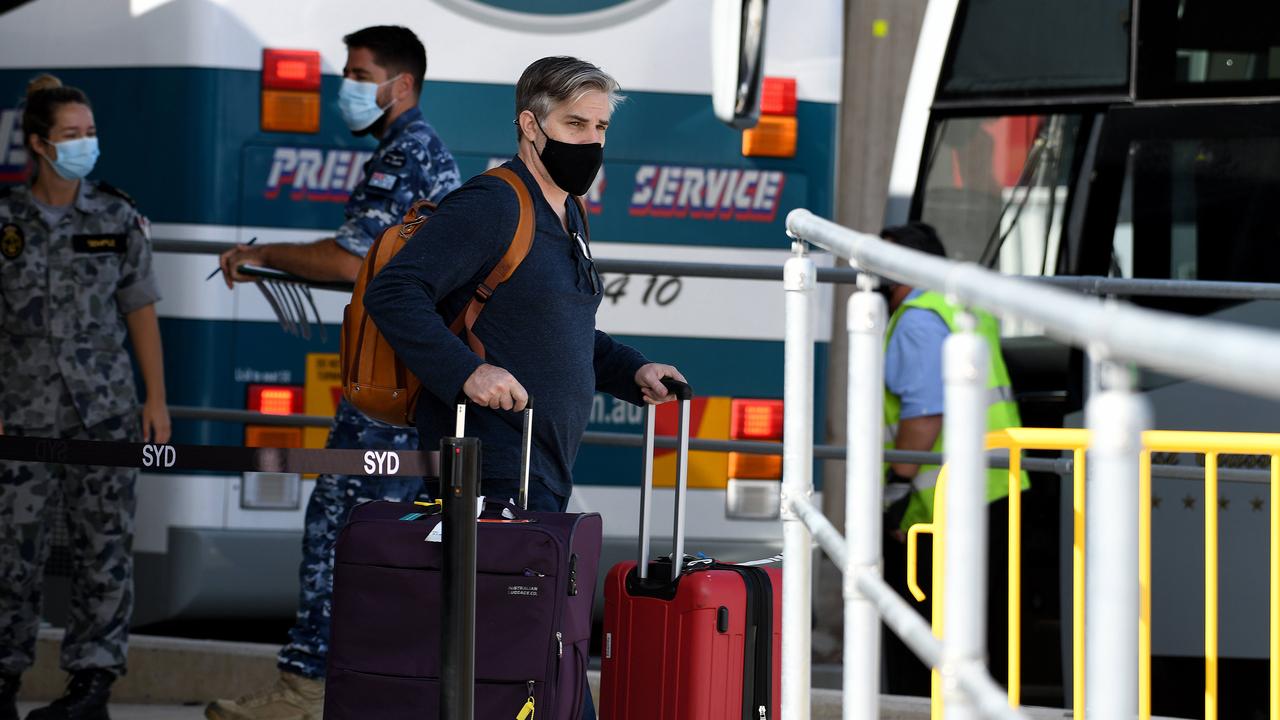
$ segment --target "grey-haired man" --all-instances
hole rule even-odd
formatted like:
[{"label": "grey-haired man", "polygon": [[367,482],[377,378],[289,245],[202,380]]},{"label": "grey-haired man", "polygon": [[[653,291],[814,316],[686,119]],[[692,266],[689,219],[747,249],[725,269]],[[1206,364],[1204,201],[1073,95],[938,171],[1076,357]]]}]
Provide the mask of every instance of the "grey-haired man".
[{"label": "grey-haired man", "polygon": [[519,475],[521,424],[512,410],[522,410],[530,396],[537,397],[529,501],[530,510],[564,511],[572,489],[572,467],[590,415],[594,393],[600,390],[637,404],[670,401],[662,378],[684,379],[674,367],[651,362],[595,327],[596,312],[602,298],[602,284],[591,259],[585,219],[569,195],[585,195],[602,163],[605,134],[620,96],[617,81],[590,63],[565,56],[537,60],[524,71],[516,87],[517,156],[504,165],[519,176],[533,197],[536,227],[531,251],[510,279],[489,296],[473,332],[486,346],[483,359],[449,329],[449,321],[476,295],[479,284],[507,250],[520,216],[516,195],[500,178],[478,176],[444,199],[430,221],[377,276],[365,293],[365,308],[389,342],[426,388],[417,406],[416,423],[424,449],[438,446],[440,438],[452,433],[456,398],[461,392],[482,408],[468,416],[467,431],[483,441],[483,494],[514,498]]}]

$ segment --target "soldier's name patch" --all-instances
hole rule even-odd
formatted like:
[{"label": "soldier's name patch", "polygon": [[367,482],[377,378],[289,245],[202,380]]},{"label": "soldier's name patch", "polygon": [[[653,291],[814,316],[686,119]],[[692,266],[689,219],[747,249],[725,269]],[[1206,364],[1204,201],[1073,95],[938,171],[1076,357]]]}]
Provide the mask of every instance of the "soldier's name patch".
[{"label": "soldier's name patch", "polygon": [[25,239],[24,234],[21,228],[15,224],[9,223],[0,228],[0,254],[9,259],[15,259],[20,255],[25,247]]},{"label": "soldier's name patch", "polygon": [[370,175],[368,182],[369,186],[386,191],[391,191],[399,180],[399,176],[389,173],[375,172]]},{"label": "soldier's name patch", "polygon": [[381,162],[388,167],[395,169],[404,168],[406,161],[406,156],[403,151],[397,150],[390,150],[381,157]]},{"label": "soldier's name patch", "polygon": [[85,253],[116,253],[121,254],[126,251],[126,236],[123,232],[118,234],[104,233],[98,234],[87,234],[73,235],[72,240],[73,248],[76,252]]}]

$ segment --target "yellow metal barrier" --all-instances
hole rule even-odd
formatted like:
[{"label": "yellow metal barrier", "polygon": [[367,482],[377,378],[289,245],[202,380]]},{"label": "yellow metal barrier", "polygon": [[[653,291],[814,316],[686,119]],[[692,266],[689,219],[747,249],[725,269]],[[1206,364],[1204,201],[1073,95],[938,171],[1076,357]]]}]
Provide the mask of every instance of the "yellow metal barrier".
[{"label": "yellow metal barrier", "polygon": [[1270,659],[1271,665],[1270,716],[1273,720],[1280,719],[1280,659],[1280,455],[1272,455],[1270,464],[1271,472],[1271,487],[1270,558],[1271,562],[1270,573]]},{"label": "yellow metal barrier", "polygon": [[[1280,434],[1161,431],[1146,431],[1139,463],[1139,583],[1140,587],[1139,650],[1139,719],[1151,719],[1151,602],[1152,452],[1205,454],[1205,719],[1217,720],[1219,593],[1218,457],[1222,454],[1264,454],[1270,456],[1270,676],[1269,699],[1271,720],[1280,720]],[[987,434],[987,448],[1009,450],[1008,692],[1011,707],[1020,705],[1021,599],[1021,453],[1028,450],[1072,451],[1073,455],[1073,636],[1072,640],[1073,704],[1076,718],[1084,718],[1085,451],[1091,441],[1089,431],[1076,429],[1012,428]],[[933,534],[933,624],[935,636],[943,636],[945,515],[939,512],[933,523],[914,526],[908,532],[908,586],[919,602],[926,598],[917,581],[918,535],[924,533]],[[933,672],[932,717],[942,718],[941,675]],[[936,485],[935,508],[944,507],[947,475],[945,466]]]},{"label": "yellow metal barrier", "polygon": [[[945,624],[943,610],[945,591],[944,563],[945,513],[937,513],[932,524],[917,524],[909,528],[907,538],[907,584],[909,590],[918,602],[925,601],[926,595],[918,583],[918,538],[921,533],[934,535],[931,569],[933,600],[931,621],[934,637],[942,638]],[[931,720],[943,720],[941,673],[934,668],[931,672]],[[947,468],[943,465],[935,489],[935,507],[945,507]]]}]

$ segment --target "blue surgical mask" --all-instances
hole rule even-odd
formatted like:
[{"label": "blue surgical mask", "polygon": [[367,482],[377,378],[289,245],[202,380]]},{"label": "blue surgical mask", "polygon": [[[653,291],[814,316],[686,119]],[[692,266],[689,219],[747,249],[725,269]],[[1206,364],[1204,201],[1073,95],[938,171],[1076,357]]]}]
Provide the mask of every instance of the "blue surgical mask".
[{"label": "blue surgical mask", "polygon": [[385,109],[377,104],[377,93],[381,86],[396,79],[392,78],[385,83],[363,82],[348,78],[344,78],[341,84],[338,96],[339,109],[345,123],[352,132],[358,132],[369,128],[389,109],[390,103]]},{"label": "blue surgical mask", "polygon": [[77,180],[85,178],[93,169],[100,153],[97,137],[85,137],[56,143],[50,142],[56,150],[56,158],[50,159],[50,163],[58,175],[68,180]]}]

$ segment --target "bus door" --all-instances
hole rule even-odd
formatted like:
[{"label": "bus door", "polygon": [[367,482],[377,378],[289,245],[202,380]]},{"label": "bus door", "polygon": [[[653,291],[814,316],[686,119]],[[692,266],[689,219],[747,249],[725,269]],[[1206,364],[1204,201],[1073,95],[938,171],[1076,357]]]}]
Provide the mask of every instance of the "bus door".
[{"label": "bus door", "polygon": [[[1081,273],[1127,278],[1280,282],[1280,174],[1280,102],[1180,103],[1115,108],[1107,114],[1088,195],[1079,261]],[[1153,654],[1162,657],[1202,657],[1203,637],[1186,629],[1199,626],[1204,594],[1202,573],[1188,571],[1187,559],[1203,555],[1204,480],[1153,477]],[[1266,659],[1266,637],[1255,630],[1267,622],[1266,594],[1248,591],[1266,567],[1268,518],[1264,509],[1265,488],[1252,483],[1221,481],[1220,489],[1221,656]],[[1143,370],[1139,384],[1151,404],[1155,425],[1161,429],[1280,432],[1280,403]],[[1280,302],[1136,297],[1134,304],[1271,328],[1280,328]],[[1221,456],[1221,468],[1267,468],[1268,457]],[[1156,461],[1203,469],[1203,455],[1157,457]]]}]

